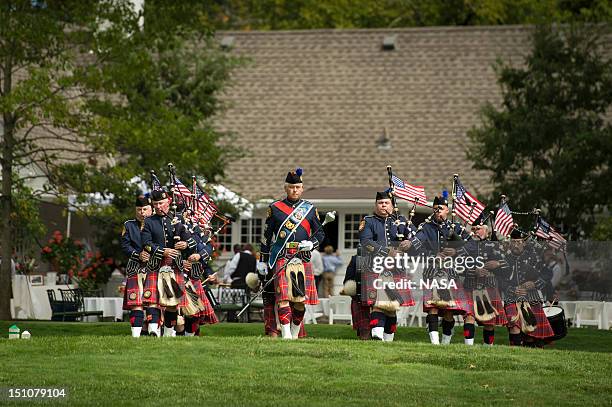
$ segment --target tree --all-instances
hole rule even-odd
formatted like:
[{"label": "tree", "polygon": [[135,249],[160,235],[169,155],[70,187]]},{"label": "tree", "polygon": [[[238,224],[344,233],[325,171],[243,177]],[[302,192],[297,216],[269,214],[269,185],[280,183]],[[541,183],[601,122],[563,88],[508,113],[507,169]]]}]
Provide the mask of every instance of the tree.
[{"label": "tree", "polygon": [[400,27],[529,24],[550,22],[565,23],[575,21],[601,22],[612,20],[612,6],[608,0],[582,1],[548,0],[382,0],[378,1],[364,0],[217,0],[209,2],[205,17],[210,24],[218,29],[273,30],[342,28],[396,28]]},{"label": "tree", "polygon": [[467,155],[473,162],[473,168],[490,171],[495,190],[491,198],[497,200],[502,193],[508,195],[511,201],[510,206],[518,210],[529,210],[535,207],[541,208],[546,218],[574,238],[590,233],[595,222],[595,215],[611,203],[609,192],[612,187],[612,125],[605,118],[612,105],[612,62],[604,55],[606,42],[610,39],[600,26],[581,26],[555,27],[545,26],[534,30],[532,40],[533,48],[521,67],[498,62],[496,70],[502,93],[501,105],[486,104],[482,110],[482,124],[467,133],[472,143],[468,148]]},{"label": "tree", "polygon": [[[1,257],[10,259],[15,235],[10,219],[29,208],[18,203],[53,196],[65,199],[68,194],[77,194],[79,202],[89,201],[88,213],[94,215],[119,215],[123,209],[131,207],[136,188],[131,181],[135,176],[145,180],[149,169],[161,170],[168,161],[174,161],[185,174],[198,173],[212,179],[223,176],[223,167],[235,151],[220,141],[224,135],[213,129],[212,118],[222,110],[218,95],[236,61],[215,48],[211,39],[212,31],[202,22],[203,6],[198,1],[170,2],[147,0],[145,10],[136,11],[129,0],[100,0],[88,2],[77,0],[11,0],[0,3],[0,102],[2,138],[0,159],[2,185],[1,196]],[[10,262],[3,262],[0,271],[0,319],[9,319]],[[101,208],[89,198],[92,192],[100,192],[119,205]],[[42,186],[33,190],[25,188],[27,182],[43,179]],[[106,220],[109,229],[121,227]]]}]

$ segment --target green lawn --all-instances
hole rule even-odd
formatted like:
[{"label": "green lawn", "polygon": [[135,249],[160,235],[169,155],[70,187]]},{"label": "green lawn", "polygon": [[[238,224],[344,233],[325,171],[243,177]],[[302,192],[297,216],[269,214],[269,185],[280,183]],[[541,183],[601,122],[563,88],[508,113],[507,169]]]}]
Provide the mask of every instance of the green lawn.
[{"label": "green lawn", "polygon": [[[571,329],[569,337],[544,350],[496,346],[489,348],[481,346],[467,347],[460,344],[460,329],[456,336],[457,343],[447,347],[433,347],[426,342],[427,336],[423,328],[399,328],[396,343],[362,342],[355,339],[349,326],[308,325],[309,339],[289,342],[261,337],[262,324],[222,324],[205,328],[204,336],[196,338],[130,338],[128,325],[123,323],[56,323],[19,321],[17,325],[32,332],[32,340],[0,340],[0,387],[69,387],[69,405],[304,405],[471,405],[599,405],[612,403],[612,333],[590,329]],[[499,330],[495,342],[507,343],[507,336],[504,330]],[[0,322],[0,328],[7,337],[9,322]],[[477,331],[477,339],[481,341],[481,330]]]}]

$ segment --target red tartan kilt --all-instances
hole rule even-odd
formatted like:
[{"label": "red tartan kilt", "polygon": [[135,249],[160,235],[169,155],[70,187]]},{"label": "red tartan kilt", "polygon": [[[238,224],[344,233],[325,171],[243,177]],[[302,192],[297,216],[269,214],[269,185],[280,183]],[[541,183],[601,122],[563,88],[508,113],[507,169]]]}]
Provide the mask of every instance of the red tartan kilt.
[{"label": "red tartan kilt", "polygon": [[[527,335],[535,338],[542,339],[548,338],[554,336],[554,332],[545,314],[541,304],[529,304],[537,322],[536,329]],[[515,303],[505,304],[505,310],[508,321],[507,325],[508,329],[516,327],[520,328],[520,324],[518,320],[513,322],[512,319],[518,315],[518,309]]]},{"label": "red tartan kilt", "polygon": [[159,301],[158,284],[158,271],[149,271],[146,276],[145,281],[143,285],[143,298],[142,303],[146,306],[154,306],[158,305]]},{"label": "red tartan kilt", "polygon": [[[124,292],[123,307],[124,310],[129,310],[135,307],[143,307],[143,300],[142,293],[139,292],[138,281],[138,274],[127,278],[125,290]],[[143,280],[143,291],[145,282]]]},{"label": "red tartan kilt", "polygon": [[[454,281],[457,287],[456,289],[452,288],[448,288],[455,303],[455,306],[451,307],[443,308],[440,310],[447,310],[451,311],[455,314],[464,314],[473,312],[473,300],[471,296],[471,291],[466,291],[463,287],[463,283],[456,278]],[[427,313],[430,309],[438,309],[433,305],[427,304],[427,301],[432,300],[433,296],[433,289],[423,289],[423,311]]]},{"label": "red tartan kilt", "polygon": [[269,335],[273,334],[280,335],[280,331],[277,326],[275,311],[275,304],[273,303],[264,302],[263,317],[264,315],[264,325],[265,335]]},{"label": "red tartan kilt", "polygon": [[364,330],[369,331],[370,327],[369,323],[370,321],[370,306],[362,304],[359,300],[353,299],[351,303],[351,310],[353,325],[352,324],[353,330]]},{"label": "red tartan kilt", "polygon": [[[382,276],[381,274],[370,272],[365,272],[366,280],[366,284],[362,286],[362,291],[363,293],[365,287],[365,295],[362,294],[362,299],[363,303],[372,306],[375,304],[377,296],[377,290],[374,286],[374,281]],[[396,289],[396,290],[402,298],[402,302],[399,306],[411,306],[416,305],[409,288]],[[394,274],[394,282],[399,283],[404,283],[407,278],[405,273],[399,272],[401,273]]]},{"label": "red tartan kilt", "polygon": [[[318,296],[311,262],[303,262],[306,277],[305,281],[306,293],[306,297],[305,304],[314,305],[318,304]],[[276,275],[274,285],[275,283],[276,302],[289,301],[288,288],[288,280],[284,270]],[[276,263],[274,270],[276,274],[283,267],[287,260],[284,258],[279,258]]]},{"label": "red tartan kilt", "polygon": [[190,279],[197,294],[200,299],[204,305],[205,309],[192,317],[200,318],[200,322],[203,324],[214,324],[218,323],[218,319],[205,293],[201,280],[197,279]]},{"label": "red tartan kilt", "polygon": [[[506,326],[508,322],[505,311],[502,299],[498,289],[495,287],[487,287],[486,290],[491,300],[491,304],[497,312],[496,317],[488,321],[477,321],[479,325],[490,326]],[[465,314],[474,316],[474,305],[473,301],[472,290],[465,289],[466,295],[472,298],[472,302],[470,311]]]}]

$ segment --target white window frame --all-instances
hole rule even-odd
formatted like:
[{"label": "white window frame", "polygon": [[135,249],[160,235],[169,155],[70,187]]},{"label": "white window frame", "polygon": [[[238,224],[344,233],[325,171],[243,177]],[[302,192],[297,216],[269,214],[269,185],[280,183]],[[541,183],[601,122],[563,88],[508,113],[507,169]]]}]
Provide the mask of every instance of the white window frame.
[{"label": "white window frame", "polygon": [[[243,218],[239,220],[239,230],[237,238],[237,242],[240,244],[252,244],[259,245],[261,241],[263,234],[265,226],[265,219],[261,217],[254,217],[250,218]],[[246,233],[247,239],[242,231],[244,222],[246,222],[247,234]],[[259,228],[259,233],[258,236],[255,232],[256,228]],[[259,226],[254,225],[259,222],[260,222]]]},{"label": "white window frame", "polygon": [[[363,217],[369,214],[365,212],[360,212],[346,211],[341,214],[342,221],[340,224],[340,228],[339,233],[341,233],[342,241],[342,246],[344,250],[355,250],[359,243],[358,232],[359,224]],[[359,216],[355,224],[354,222],[354,229],[351,231],[357,233],[357,239],[350,238],[348,241],[346,237],[347,227],[348,222],[346,218],[348,216]],[[352,223],[355,221],[351,220],[350,222]],[[352,247],[354,243],[356,247]],[[340,244],[340,238],[339,241]]]}]

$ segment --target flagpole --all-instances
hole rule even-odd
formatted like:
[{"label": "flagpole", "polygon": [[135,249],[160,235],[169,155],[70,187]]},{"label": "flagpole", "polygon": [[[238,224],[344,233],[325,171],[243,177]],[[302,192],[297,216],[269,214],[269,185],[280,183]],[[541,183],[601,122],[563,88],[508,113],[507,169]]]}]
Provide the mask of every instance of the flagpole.
[{"label": "flagpole", "polygon": [[455,214],[455,209],[456,193],[457,183],[459,176],[458,174],[453,174],[453,181],[452,192],[451,196],[452,202],[451,219],[453,223],[455,222],[456,212]]},{"label": "flagpole", "polygon": [[391,196],[395,218],[398,219],[399,217],[399,209],[397,206],[396,200],[394,192],[395,188],[392,179],[393,174],[391,165],[387,165],[388,178],[389,186],[391,190]]},{"label": "flagpole", "polygon": [[419,198],[417,196],[413,202],[413,205],[410,211],[408,221],[410,224],[412,221],[413,216],[414,218],[417,203],[418,203]]}]

